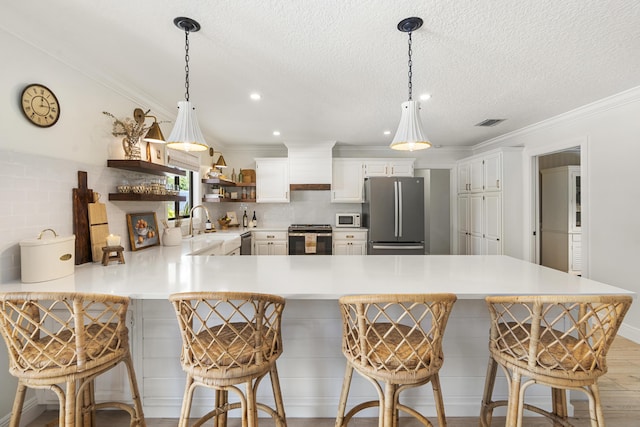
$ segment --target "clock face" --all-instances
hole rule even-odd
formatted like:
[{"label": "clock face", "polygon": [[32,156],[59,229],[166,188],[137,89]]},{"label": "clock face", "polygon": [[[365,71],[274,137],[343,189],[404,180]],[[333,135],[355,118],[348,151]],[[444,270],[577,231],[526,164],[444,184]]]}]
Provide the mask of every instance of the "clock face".
[{"label": "clock face", "polygon": [[41,127],[49,127],[54,125],[58,120],[60,113],[60,107],[57,99],[53,92],[43,85],[37,84],[30,84],[23,90],[21,98],[21,107],[23,112],[28,120],[35,125]]}]

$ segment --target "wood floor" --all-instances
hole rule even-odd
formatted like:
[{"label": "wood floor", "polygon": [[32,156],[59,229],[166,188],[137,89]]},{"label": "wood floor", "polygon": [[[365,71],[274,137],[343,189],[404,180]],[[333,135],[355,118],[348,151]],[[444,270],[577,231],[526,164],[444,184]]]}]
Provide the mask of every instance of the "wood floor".
[{"label": "wood floor", "polygon": [[[617,337],[607,358],[609,371],[599,382],[605,417],[608,427],[640,427],[640,345],[621,337]],[[118,411],[100,411],[97,426],[122,427],[129,426],[129,419],[126,413]],[[333,427],[334,419],[299,419],[288,419],[288,427]],[[575,427],[586,427],[590,426],[586,402],[577,402],[575,416],[571,421]],[[56,425],[57,411],[47,411],[26,427],[46,427]],[[477,417],[458,418],[448,417],[448,427],[477,427],[479,422]],[[553,426],[551,422],[541,417],[525,418],[524,427],[544,427]],[[162,427],[177,426],[177,419],[146,419],[148,427]],[[369,418],[356,418],[350,423],[350,427],[375,427],[378,420]],[[416,420],[409,418],[401,418],[401,427],[417,427],[421,425]],[[274,425],[271,419],[260,419],[260,427],[270,427]],[[240,427],[242,423],[237,419],[229,419],[228,427]],[[504,418],[495,417],[492,426],[504,425]],[[438,420],[432,419],[434,423]]]}]

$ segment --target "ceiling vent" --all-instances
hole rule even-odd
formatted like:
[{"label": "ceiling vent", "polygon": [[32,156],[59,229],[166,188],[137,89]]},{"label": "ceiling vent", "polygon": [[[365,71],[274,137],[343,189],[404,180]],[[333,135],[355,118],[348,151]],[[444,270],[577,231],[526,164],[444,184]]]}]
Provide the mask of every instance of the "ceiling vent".
[{"label": "ceiling vent", "polygon": [[507,119],[487,119],[483,121],[476,124],[475,126],[484,127],[492,127],[497,125],[506,120]]}]

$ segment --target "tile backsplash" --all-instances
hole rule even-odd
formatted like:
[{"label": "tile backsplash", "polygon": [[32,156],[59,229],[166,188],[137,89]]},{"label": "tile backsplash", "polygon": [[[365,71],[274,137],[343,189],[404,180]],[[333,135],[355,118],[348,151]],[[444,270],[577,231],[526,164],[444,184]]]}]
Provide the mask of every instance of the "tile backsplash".
[{"label": "tile backsplash", "polygon": [[[108,202],[108,192],[114,192],[117,185],[124,179],[135,179],[143,175],[99,165],[89,164],[5,150],[0,150],[0,200],[6,200],[6,208],[0,211],[0,283],[20,279],[20,241],[37,237],[43,229],[52,228],[62,237],[73,234],[72,189],[78,187],[78,171],[87,171],[88,187],[101,195],[100,201],[106,204],[110,232],[122,236],[124,247],[128,251],[126,214],[138,212],[156,212],[158,222],[166,218],[165,202]],[[315,223],[334,224],[336,212],[361,212],[361,204],[331,204],[329,191],[293,191],[291,195],[291,203],[260,204],[246,203],[249,218],[256,212],[260,227],[286,227],[293,223]],[[243,206],[239,203],[205,203],[214,221],[229,211],[235,211],[241,220]]]}]

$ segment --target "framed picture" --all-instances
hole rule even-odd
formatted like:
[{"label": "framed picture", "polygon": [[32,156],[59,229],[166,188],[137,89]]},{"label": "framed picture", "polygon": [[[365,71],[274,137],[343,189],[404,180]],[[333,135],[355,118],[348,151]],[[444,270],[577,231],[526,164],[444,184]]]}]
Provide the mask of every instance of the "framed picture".
[{"label": "framed picture", "polygon": [[227,212],[226,215],[230,220],[229,225],[234,226],[234,225],[238,225],[238,221],[237,217],[236,212]]},{"label": "framed picture", "polygon": [[147,213],[141,213],[127,214],[127,219],[129,238],[131,249],[133,251],[153,246],[159,245],[160,243],[156,216],[155,212],[151,212]]}]

